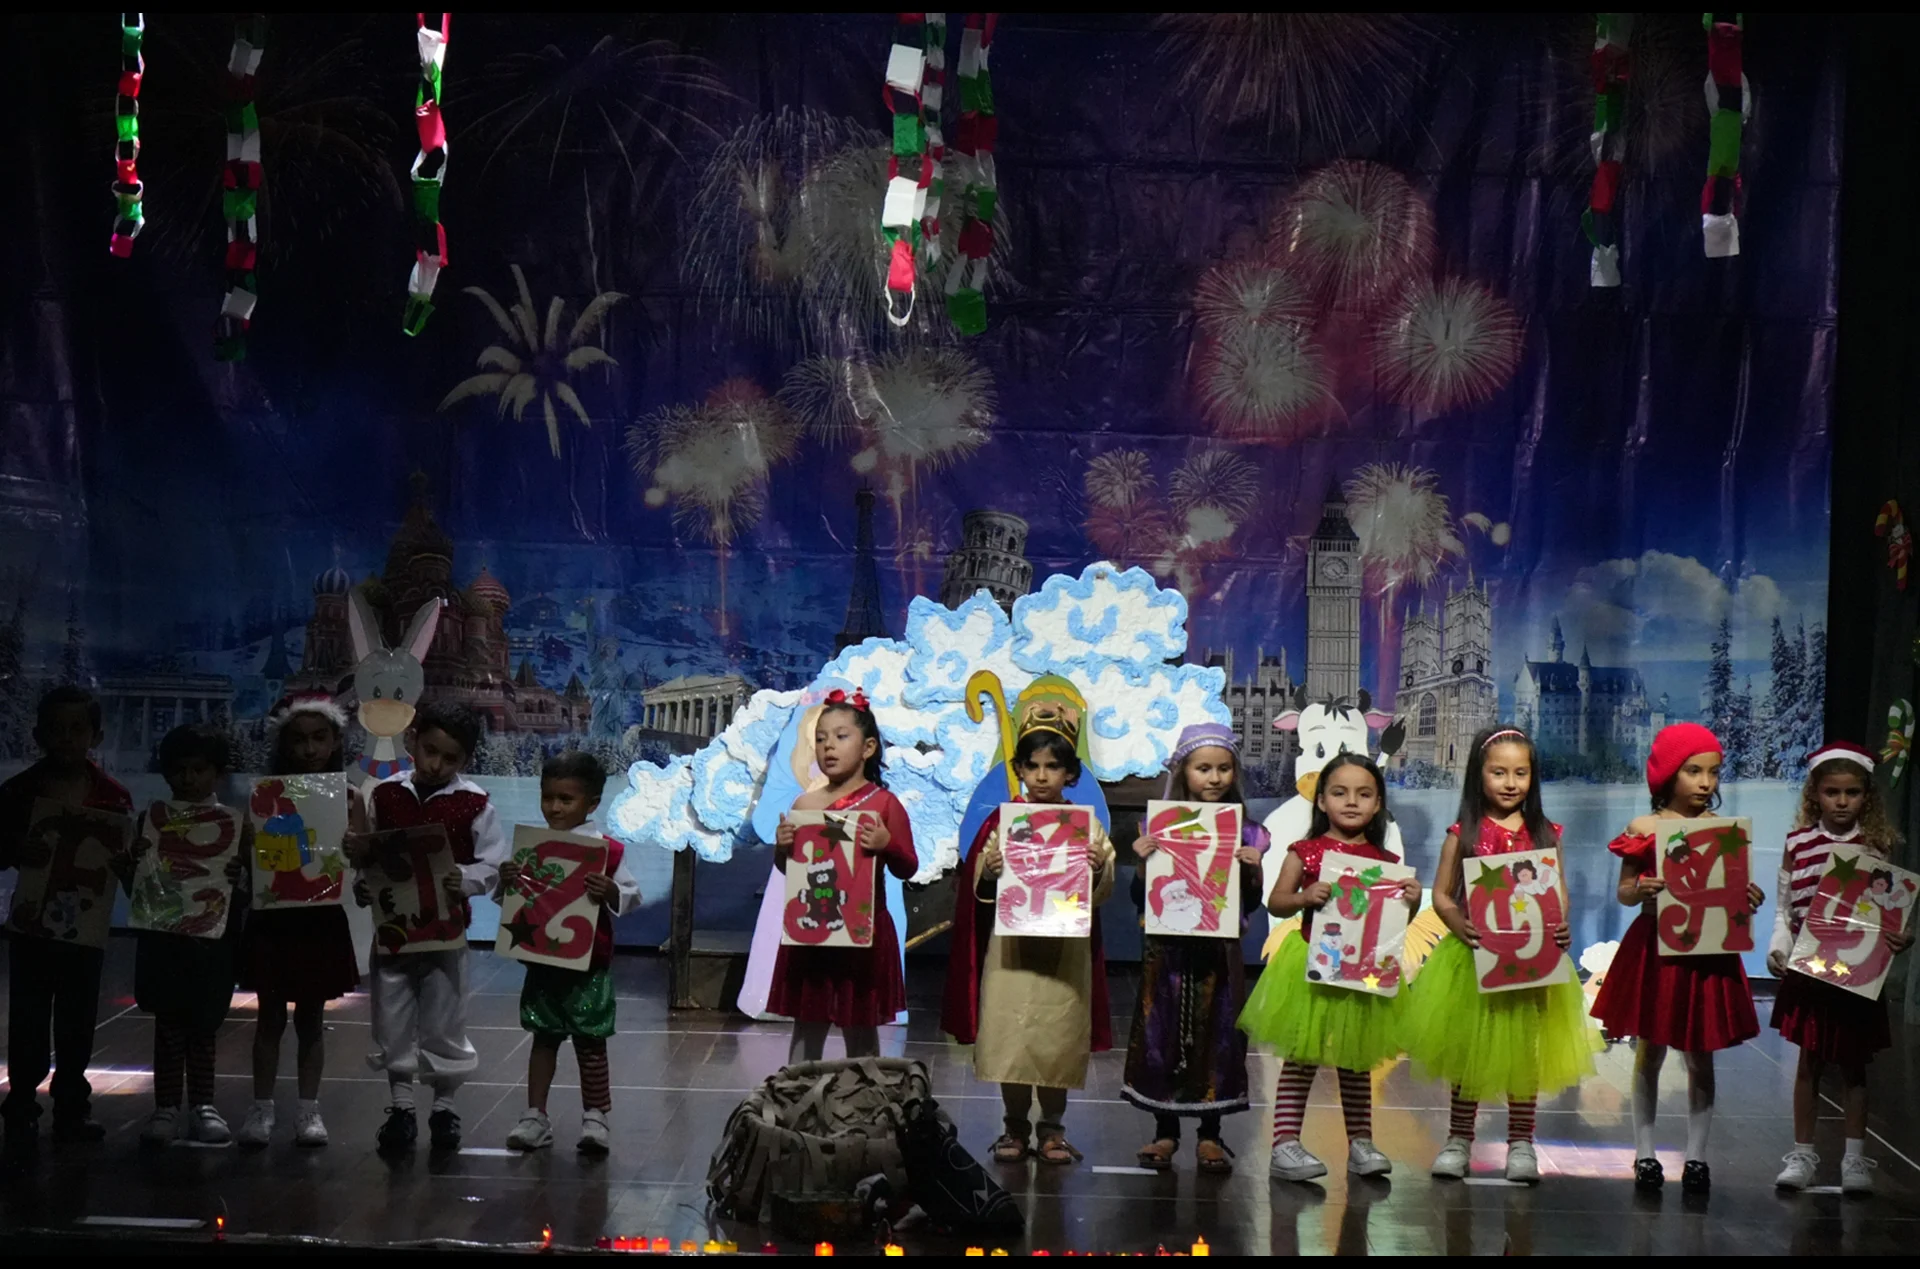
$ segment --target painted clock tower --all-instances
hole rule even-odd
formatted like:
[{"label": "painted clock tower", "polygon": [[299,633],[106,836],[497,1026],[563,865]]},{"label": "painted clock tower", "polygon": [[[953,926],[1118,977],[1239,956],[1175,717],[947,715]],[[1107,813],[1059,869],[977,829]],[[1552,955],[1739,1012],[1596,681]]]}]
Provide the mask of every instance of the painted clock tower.
[{"label": "painted clock tower", "polygon": [[1362,565],[1358,539],[1349,522],[1343,494],[1336,480],[1328,489],[1321,518],[1309,540],[1307,567],[1307,642],[1305,686],[1309,700],[1317,702],[1332,698],[1356,699],[1360,686]]}]

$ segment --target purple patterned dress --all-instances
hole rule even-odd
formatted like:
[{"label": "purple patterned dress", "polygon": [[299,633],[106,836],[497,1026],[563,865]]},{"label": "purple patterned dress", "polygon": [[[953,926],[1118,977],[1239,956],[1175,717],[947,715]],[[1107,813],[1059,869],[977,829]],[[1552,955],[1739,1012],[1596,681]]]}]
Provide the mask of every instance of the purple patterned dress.
[{"label": "purple patterned dress", "polygon": [[[1245,999],[1244,957],[1241,939],[1155,936],[1144,936],[1140,991],[1128,1043],[1122,1096],[1132,1104],[1159,1115],[1213,1116],[1247,1109],[1249,1102],[1245,1035],[1236,1024]],[[1242,933],[1247,915],[1262,904],[1261,868],[1242,864]],[[1259,824],[1246,823],[1241,842],[1265,853],[1269,836]],[[1135,902],[1143,902],[1141,875],[1136,869]]]}]

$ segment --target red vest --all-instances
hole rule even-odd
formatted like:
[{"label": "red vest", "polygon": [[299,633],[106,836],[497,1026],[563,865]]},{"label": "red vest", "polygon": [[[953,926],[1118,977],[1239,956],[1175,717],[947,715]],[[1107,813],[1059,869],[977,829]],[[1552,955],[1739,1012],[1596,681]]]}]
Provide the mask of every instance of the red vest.
[{"label": "red vest", "polygon": [[391,780],[376,785],[372,797],[374,827],[382,830],[438,824],[444,827],[455,861],[463,865],[475,863],[473,824],[488,804],[488,796],[484,791],[459,789],[437,793],[423,801],[405,780]]}]

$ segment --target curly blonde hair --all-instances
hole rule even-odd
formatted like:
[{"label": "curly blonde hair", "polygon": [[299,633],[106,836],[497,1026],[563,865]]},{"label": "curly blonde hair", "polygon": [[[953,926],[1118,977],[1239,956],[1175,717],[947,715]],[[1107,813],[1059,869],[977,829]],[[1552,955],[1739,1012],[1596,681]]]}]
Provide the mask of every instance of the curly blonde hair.
[{"label": "curly blonde hair", "polygon": [[1853,761],[1841,757],[1818,763],[1809,773],[1803,786],[1794,829],[1816,826],[1822,821],[1818,792],[1821,781],[1832,774],[1851,774],[1861,778],[1866,791],[1857,823],[1863,844],[1883,857],[1891,855],[1899,842],[1899,836],[1888,817],[1882,796],[1872,777]]}]

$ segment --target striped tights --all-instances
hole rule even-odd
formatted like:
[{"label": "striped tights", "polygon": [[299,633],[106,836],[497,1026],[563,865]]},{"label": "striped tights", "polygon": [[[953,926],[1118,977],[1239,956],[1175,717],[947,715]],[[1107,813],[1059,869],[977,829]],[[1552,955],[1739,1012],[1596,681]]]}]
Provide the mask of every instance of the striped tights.
[{"label": "striped tights", "polygon": [[215,1075],[215,1038],[213,1034],[190,1031],[184,1024],[156,1020],[153,1085],[155,1106],[177,1108],[182,1104],[183,1086],[189,1105],[211,1105],[214,1101]]},{"label": "striped tights", "polygon": [[[1274,1132],[1275,1142],[1299,1138],[1311,1087],[1319,1070],[1318,1066],[1288,1061],[1282,1065],[1275,1093]],[[1371,1085],[1368,1073],[1337,1069],[1341,1107],[1349,1141],[1371,1137]]]},{"label": "striped tights", "polygon": [[[1508,1100],[1509,1117],[1508,1142],[1531,1142],[1535,1138],[1536,1098]],[[1457,1088],[1452,1091],[1450,1107],[1449,1136],[1470,1142],[1474,1139],[1478,1103],[1464,1099]]]},{"label": "striped tights", "polygon": [[610,1112],[612,1105],[609,1067],[606,1039],[576,1036],[573,1040],[580,1078],[582,1109]]}]

